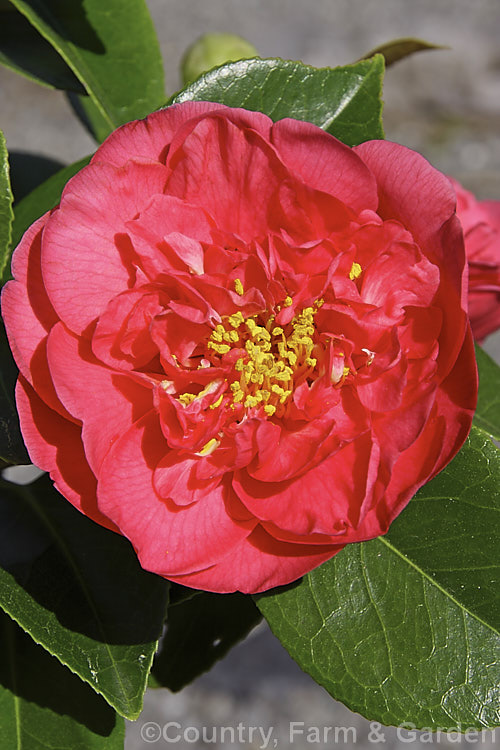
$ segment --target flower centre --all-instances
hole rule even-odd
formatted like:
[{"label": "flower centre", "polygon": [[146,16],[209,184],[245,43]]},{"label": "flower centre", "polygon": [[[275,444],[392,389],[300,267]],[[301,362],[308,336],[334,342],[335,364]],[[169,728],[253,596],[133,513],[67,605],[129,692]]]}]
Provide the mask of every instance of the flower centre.
[{"label": "flower centre", "polygon": [[[262,313],[245,318],[240,311],[224,319],[213,331],[207,344],[208,356],[219,361],[222,365],[231,365],[231,375],[228,380],[233,409],[240,403],[246,408],[262,407],[268,416],[281,415],[296,386],[312,375],[318,359],[313,355],[318,347],[314,317],[324,301],[318,300],[313,307],[306,307],[285,326],[275,325],[275,315]],[[292,300],[288,297],[284,303],[285,307],[291,305]]]}]

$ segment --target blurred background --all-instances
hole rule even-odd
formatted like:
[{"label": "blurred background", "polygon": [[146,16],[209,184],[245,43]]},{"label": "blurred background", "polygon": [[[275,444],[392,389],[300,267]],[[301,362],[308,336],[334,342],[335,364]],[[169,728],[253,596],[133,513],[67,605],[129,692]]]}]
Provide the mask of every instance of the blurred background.
[{"label": "blurred background", "polygon": [[[384,118],[386,137],[418,150],[438,168],[458,179],[481,199],[500,199],[500,0],[299,0],[147,0],[158,34],[165,65],[167,96],[180,88],[179,62],[186,48],[201,34],[209,32],[231,32],[247,38],[263,56],[299,60],[318,67],[342,65],[354,61],[375,47],[394,38],[415,37],[449,47],[444,50],[419,53],[391,67],[386,74]],[[185,727],[262,726],[265,731],[274,727],[270,747],[317,748],[354,745],[364,748],[377,744],[387,747],[466,747],[472,740],[441,737],[402,738],[394,728],[378,728],[334,701],[293,662],[264,624],[260,626],[216,667],[179,694],[149,690],[141,719],[127,727],[126,750],[144,750],[148,745],[141,736],[141,729],[148,720],[161,725],[170,721]],[[94,151],[96,145],[79,123],[62,93],[46,89],[2,68],[0,74],[1,125],[12,157],[14,190],[18,198],[61,165],[70,163]],[[346,737],[340,732],[323,742],[308,742],[306,734],[289,739],[289,722],[304,722],[305,733],[310,726],[354,728]],[[192,733],[175,744],[178,749],[214,747]],[[479,736],[474,743],[483,748],[500,747],[500,730]],[[251,742],[247,732],[243,742],[224,742],[224,749],[265,747],[258,734]],[[500,334],[488,338],[484,347],[500,362]],[[41,157],[34,166],[31,157],[35,154]],[[157,747],[167,747],[165,740],[158,740]]]}]

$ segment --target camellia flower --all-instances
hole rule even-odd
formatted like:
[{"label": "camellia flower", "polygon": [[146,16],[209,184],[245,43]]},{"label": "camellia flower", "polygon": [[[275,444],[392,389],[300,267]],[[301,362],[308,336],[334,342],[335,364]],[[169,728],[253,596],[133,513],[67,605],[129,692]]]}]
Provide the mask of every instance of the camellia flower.
[{"label": "camellia flower", "polygon": [[474,337],[479,341],[500,328],[500,201],[477,201],[475,196],[454,179],[450,178],[457,197],[457,214],[463,227],[466,255],[469,266],[469,288],[468,303],[470,320]]},{"label": "camellia flower", "polygon": [[287,119],[274,123],[265,115],[208,103],[184,103],[121,127],[99,148],[91,163],[67,184],[59,207],[42,217],[26,233],[13,258],[14,281],[7,284],[1,306],[20,372],[17,400],[23,434],[33,463],[50,472],[58,491],[90,518],[128,537],[144,567],[181,584],[219,592],[255,592],[292,581],[338,552],[346,544],[382,535],[417,490],[451,460],[468,434],[476,398],[476,370],[465,306],[465,255],[450,182],[416,153],[387,141],[366,142],[353,150],[311,124]]}]

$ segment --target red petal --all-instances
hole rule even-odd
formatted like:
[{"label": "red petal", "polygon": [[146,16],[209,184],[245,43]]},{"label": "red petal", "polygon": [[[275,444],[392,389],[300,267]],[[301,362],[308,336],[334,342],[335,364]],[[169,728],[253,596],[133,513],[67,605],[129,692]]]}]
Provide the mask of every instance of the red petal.
[{"label": "red petal", "polygon": [[277,157],[273,149],[256,131],[236,126],[225,117],[212,116],[203,119],[179,142],[173,142],[167,165],[173,170],[168,182],[168,192],[205,209],[215,221],[220,230],[236,233],[245,241],[267,234],[269,227],[269,217],[270,203],[279,185],[289,174]]},{"label": "red petal", "polygon": [[256,593],[293,582],[339,552],[345,545],[325,546],[301,545],[279,541],[266,532],[262,527],[258,526],[248,537],[240,542],[229,555],[211,567],[188,575],[168,576],[171,580],[190,587],[221,593],[240,591],[244,593]]},{"label": "red petal", "polygon": [[12,272],[15,280],[7,283],[2,291],[2,317],[5,323],[10,345],[18,367],[29,382],[33,382],[30,366],[32,357],[52,326],[57,322],[58,318],[47,296],[42,279],[40,260],[42,231],[49,217],[48,212],[29,227],[14,252],[12,260]]},{"label": "red petal", "polygon": [[97,507],[96,496],[96,480],[86,460],[81,440],[80,428],[50,409],[37,395],[26,380],[20,375],[16,391],[16,400],[23,434],[31,459],[36,466],[50,473],[57,489],[79,510],[94,521],[117,532],[116,525],[103,515]]},{"label": "red petal", "polygon": [[114,443],[101,468],[98,489],[98,504],[100,509],[117,524],[121,531],[133,544],[144,568],[169,578],[202,569],[222,559],[244,540],[255,525],[255,521],[234,521],[226,512],[225,497],[233,490],[222,483],[207,492],[202,501],[183,507],[159,498],[153,487],[153,473],[156,466],[169,450],[159,428],[157,415],[151,411]]},{"label": "red petal", "polygon": [[161,302],[161,293],[156,289],[143,288],[128,290],[116,296],[109,304],[99,319],[92,338],[92,349],[97,358],[109,366],[124,370],[138,369],[148,364],[158,353],[158,347],[151,338],[150,326],[155,317],[163,312],[164,308]]},{"label": "red petal", "polygon": [[232,484],[245,506],[260,520],[272,522],[277,528],[294,534],[304,544],[309,543],[308,535],[326,535],[331,538],[322,543],[345,543],[345,532],[357,529],[361,519],[363,505],[372,505],[379,460],[379,452],[369,432],[361,436],[298,478],[284,482],[258,482],[245,471],[237,472]]},{"label": "red petal", "polygon": [[226,109],[224,105],[208,102],[186,102],[163,109],[153,113],[144,119],[127,123],[113,132],[98,149],[93,158],[91,163],[106,162],[117,167],[124,166],[130,159],[139,158],[149,159],[164,163],[170,142],[179,128],[187,121],[215,110]]},{"label": "red petal", "polygon": [[105,165],[91,165],[85,168],[68,183],[63,194],[60,207],[50,218],[44,232],[42,250],[43,271],[46,289],[57,312],[71,330],[80,333],[96,318],[114,296],[130,286],[134,269],[129,266],[120,251],[117,236],[126,232],[125,224],[142,210],[154,194],[163,192],[167,171],[162,165],[129,162],[125,167],[118,169]]},{"label": "red petal", "polygon": [[376,182],[371,172],[353,150],[329,134],[310,123],[286,118],[275,123],[272,128],[271,141],[276,148],[285,165],[293,172],[297,174],[310,186],[338,198],[353,210],[360,211],[367,209],[376,210],[378,203]]},{"label": "red petal", "polygon": [[211,242],[212,223],[203,209],[189,205],[172,196],[156,195],[140,216],[127,224],[127,229],[130,235],[141,265],[149,278],[154,279],[160,274],[166,273],[171,269],[178,269],[199,274],[203,272],[203,250],[201,242]]},{"label": "red petal", "polygon": [[406,450],[401,453],[393,468],[390,482],[387,492],[387,497],[391,510],[386,527],[398,515],[418,489],[446,466],[461,448],[470,430],[477,399],[477,370],[471,332],[468,328],[461,351],[454,368],[437,391],[435,404],[424,427],[417,440]]},{"label": "red petal", "polygon": [[383,219],[397,219],[411,232],[415,240],[430,260],[437,263],[441,270],[441,285],[432,304],[443,309],[444,317],[440,338],[439,375],[444,378],[453,366],[462,346],[466,323],[466,266],[461,227],[455,215],[455,193],[448,179],[434,168],[419,154],[404,147],[387,141],[369,141],[354,148],[373,173],[378,183],[380,202],[378,212]]},{"label": "red petal", "polygon": [[154,472],[153,481],[156,492],[162,498],[170,500],[177,505],[186,505],[203,500],[208,490],[215,487],[220,481],[221,477],[217,475],[216,479],[200,480],[197,476],[195,470],[202,458],[192,458],[180,455],[171,450],[165,457],[161,459]]},{"label": "red petal", "polygon": [[152,408],[152,392],[124,375],[117,373],[98,362],[91,351],[89,342],[79,339],[64,328],[60,322],[51,332],[48,343],[48,357],[50,370],[58,396],[71,414],[83,422],[82,437],[88,462],[97,476],[103,460],[113,444],[131,424]]}]

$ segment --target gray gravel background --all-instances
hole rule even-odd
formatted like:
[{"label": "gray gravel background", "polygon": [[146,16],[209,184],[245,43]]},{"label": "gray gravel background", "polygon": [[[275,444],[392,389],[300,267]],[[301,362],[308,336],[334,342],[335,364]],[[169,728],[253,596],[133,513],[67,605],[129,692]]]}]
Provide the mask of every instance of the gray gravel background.
[{"label": "gray gravel background", "polygon": [[[248,38],[264,57],[299,59],[316,66],[333,66],[353,61],[374,47],[393,38],[412,36],[449,46],[449,50],[421,53],[391,68],[386,77],[384,118],[387,138],[417,149],[442,171],[452,174],[481,198],[500,199],[500,0],[279,0],[148,0],[162,46],[168,94],[179,88],[178,63],[185,49],[196,37],[208,31],[230,31]],[[296,666],[264,624],[213,669],[179,694],[149,690],[141,719],[127,727],[126,750],[145,750],[147,746],[187,748],[260,748],[267,746],[256,729],[252,741],[249,727],[261,727],[266,734],[273,728],[268,747],[307,749],[355,745],[365,749],[374,745],[389,748],[474,745],[484,748],[500,747],[500,730],[477,737],[440,736],[415,738],[400,734],[393,728],[376,727],[332,699]],[[62,94],[41,88],[1,68],[0,73],[0,121],[10,151],[40,155],[68,164],[94,150],[95,145],[74,117]],[[306,738],[310,727],[331,728],[326,742]],[[156,738],[154,732],[168,722],[177,722],[181,727],[170,726],[170,735],[177,743]],[[486,347],[500,362],[500,335],[487,340]],[[290,737],[290,722],[303,722],[304,734]],[[208,727],[207,742],[196,738],[196,731]],[[229,728],[221,739],[222,727],[236,728],[234,743]],[[146,722],[155,722],[148,741]],[[217,732],[217,742],[210,742],[212,729]]]}]

